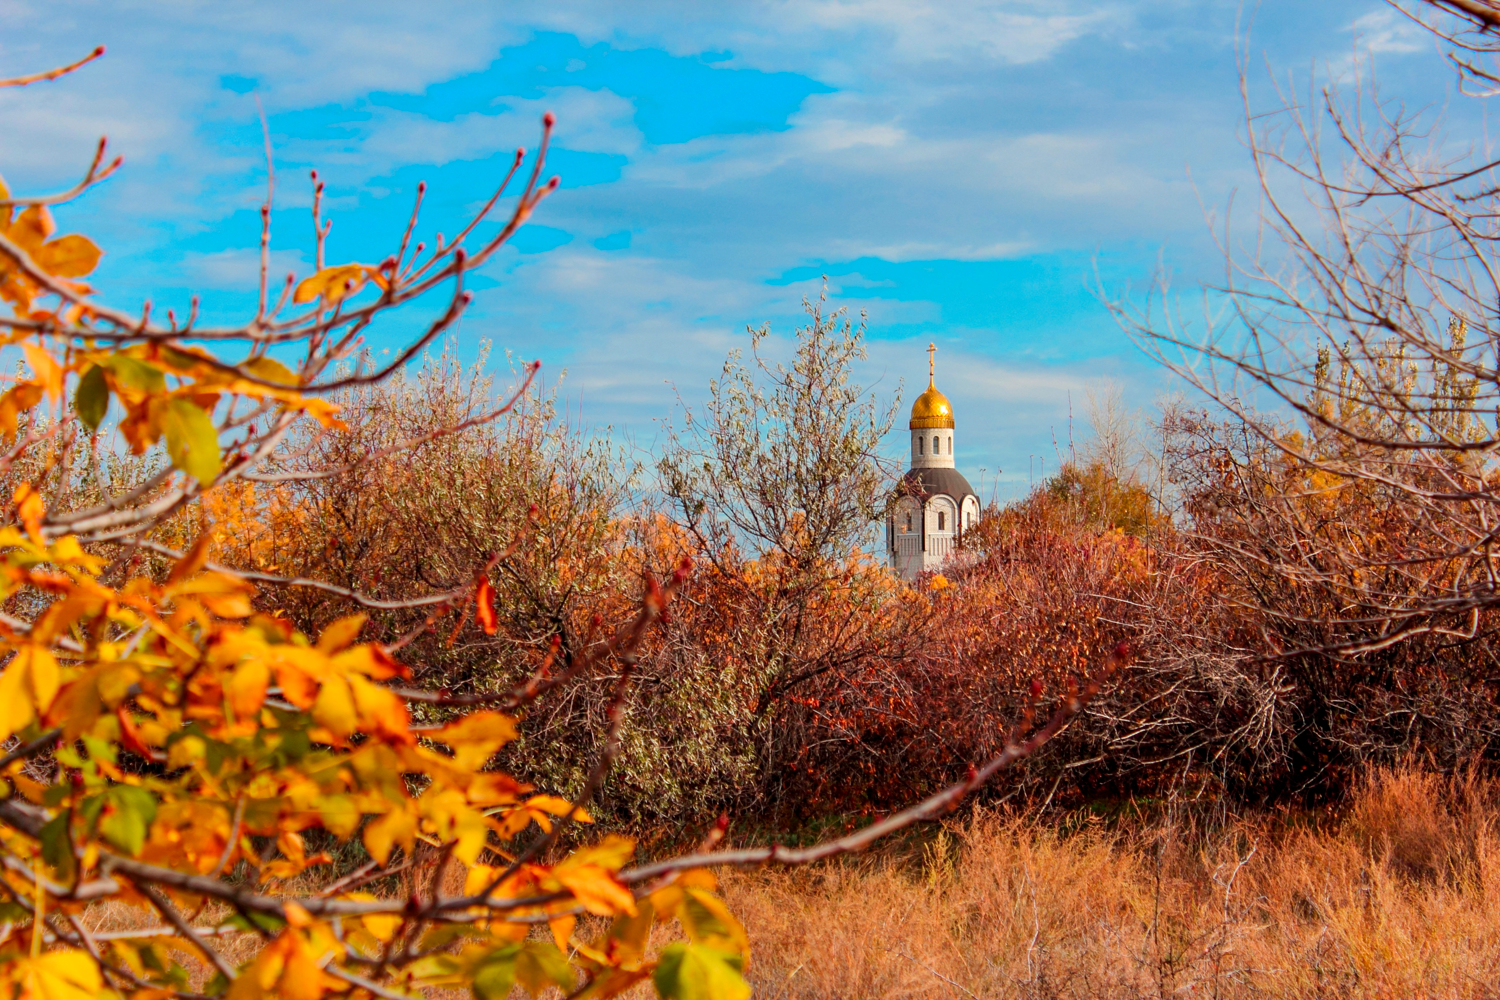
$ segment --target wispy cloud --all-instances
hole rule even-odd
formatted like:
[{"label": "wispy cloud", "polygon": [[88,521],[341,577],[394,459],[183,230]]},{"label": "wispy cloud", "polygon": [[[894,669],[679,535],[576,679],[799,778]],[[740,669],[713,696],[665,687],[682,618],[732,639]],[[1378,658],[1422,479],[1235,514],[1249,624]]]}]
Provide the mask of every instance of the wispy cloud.
[{"label": "wispy cloud", "polygon": [[[648,429],[672,408],[671,382],[691,396],[743,339],[743,324],[768,318],[787,334],[826,270],[839,301],[870,310],[875,333],[869,372],[885,386],[922,367],[921,345],[939,340],[974,462],[1010,468],[1047,449],[1075,388],[1105,369],[1146,393],[1154,376],[1084,289],[1096,255],[1120,272],[1147,271],[1164,244],[1189,278],[1213,265],[1199,208],[1249,181],[1238,140],[1234,48],[1239,0],[1086,0],[1063,7],[1040,0],[757,0],[686,7],[677,0],[573,0],[493,7],[380,0],[312,8],[286,0],[247,4],[0,0],[0,68],[34,69],[67,61],[104,41],[110,56],[76,77],[0,96],[7,141],[0,163],[8,181],[34,189],[71,184],[103,132],[127,155],[127,172],[64,217],[107,244],[100,284],[140,299],[162,284],[230,293],[254,284],[256,213],[265,184],[256,96],[270,117],[279,169],[278,205],[305,212],[308,165],[330,178],[335,254],[378,259],[406,219],[418,177],[429,179],[425,236],[485,197],[516,144],[532,145],[543,109],[560,115],[553,165],[564,187],[538,214],[529,253],[502,253],[464,327],[464,341],[481,335],[568,367],[591,421]],[[1442,80],[1419,52],[1426,42],[1376,0],[1264,0],[1252,45],[1273,72],[1336,61],[1351,42],[1417,80]],[[307,269],[306,218],[277,219],[275,272]]]}]

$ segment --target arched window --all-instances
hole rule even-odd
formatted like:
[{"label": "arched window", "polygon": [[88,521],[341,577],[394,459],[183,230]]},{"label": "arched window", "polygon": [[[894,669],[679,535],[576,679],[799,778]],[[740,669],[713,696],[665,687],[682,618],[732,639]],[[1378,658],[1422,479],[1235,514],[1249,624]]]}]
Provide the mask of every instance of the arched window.
[{"label": "arched window", "polygon": [[938,522],[937,526],[939,531],[946,530],[945,523],[945,512],[940,511],[937,516],[938,518]]},{"label": "arched window", "polygon": [[947,443],[948,454],[951,456],[953,454],[952,437],[951,434],[948,438]]},{"label": "arched window", "polygon": [[938,436],[934,436],[934,454],[941,454],[940,440]]},{"label": "arched window", "polygon": [[919,455],[925,454],[924,453],[925,438],[919,436],[918,441],[918,449]]}]

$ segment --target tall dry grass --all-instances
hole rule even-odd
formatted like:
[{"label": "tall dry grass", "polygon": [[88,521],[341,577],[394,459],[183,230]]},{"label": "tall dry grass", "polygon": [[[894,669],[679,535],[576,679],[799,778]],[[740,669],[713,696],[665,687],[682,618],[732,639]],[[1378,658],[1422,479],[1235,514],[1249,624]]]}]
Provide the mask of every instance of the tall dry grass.
[{"label": "tall dry grass", "polygon": [[882,1000],[886,998],[1086,998],[1245,997],[1474,998],[1500,995],[1500,784],[1474,777],[1447,778],[1410,768],[1375,773],[1340,816],[1212,817],[1170,805],[1154,820],[1074,822],[1071,828],[988,813],[938,835],[922,856],[737,876],[725,889],[750,930],[754,950],[750,977],[763,1000]]}]

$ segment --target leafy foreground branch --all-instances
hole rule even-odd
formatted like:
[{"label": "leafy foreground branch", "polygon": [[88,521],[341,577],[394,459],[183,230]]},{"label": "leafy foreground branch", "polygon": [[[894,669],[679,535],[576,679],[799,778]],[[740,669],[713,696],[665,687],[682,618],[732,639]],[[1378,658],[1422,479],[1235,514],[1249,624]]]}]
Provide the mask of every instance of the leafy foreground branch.
[{"label": "leafy foreground branch", "polygon": [[[0,326],[27,366],[0,398],[0,472],[15,486],[1,531],[0,736],[13,748],[0,759],[0,985],[10,996],[62,1000],[124,993],[144,997],[404,997],[427,987],[467,987],[483,1000],[556,986],[572,996],[608,997],[648,978],[666,998],[744,998],[747,935],[717,895],[709,869],[724,865],[797,864],[864,848],[880,837],[944,813],[984,782],[1059,733],[1099,688],[1070,688],[1049,722],[1035,728],[1035,699],[999,754],[939,794],[853,835],[805,849],[720,850],[722,820],[695,853],[633,868],[634,841],[613,835],[565,852],[613,764],[641,643],[660,622],[691,571],[686,559],[663,585],[648,577],[633,615],[577,644],[540,655],[530,681],[491,698],[461,697],[399,685],[412,673],[394,655],[449,613],[493,636],[498,628],[492,574],[528,542],[527,533],[470,569],[471,579],[401,601],[375,601],[354,589],[216,563],[206,501],[263,482],[316,481],[503,417],[537,372],[528,365],[511,399],[434,431],[323,468],[306,460],[320,434],[343,427],[329,393],[385,380],[455,322],[471,300],[463,281],[519,228],[558,181],[540,182],[553,118],[547,115],[540,147],[511,213],[488,238],[469,246],[526,159],[519,150],[509,174],[454,241],[414,242],[421,196],[393,252],[376,264],[326,264],[317,175],[313,205],[317,273],[274,288],[268,272],[273,190],[262,207],[261,274],[255,315],[241,326],[209,327],[167,311],[167,323],[98,305],[84,279],[101,253],[84,235],[56,236],[50,209],[108,176],[104,142],[81,184],[62,195],[16,199],[0,186],[0,294],[14,309]],[[613,678],[609,734],[576,799],[541,794],[491,763],[519,731],[513,713],[576,679]],[[253,606],[258,588],[310,588],[367,609],[431,608],[421,628],[388,644],[359,642],[363,613],[335,619],[314,637]],[[349,366],[370,326],[385,312],[432,293],[444,298],[427,328],[382,369]],[[106,899],[149,909],[160,923],[135,930],[91,934],[88,909]],[[359,841],[369,862],[321,889],[310,870],[332,859],[311,844]],[[413,723],[412,704],[471,711],[428,726]],[[407,871],[410,894],[378,896],[360,887]],[[650,948],[652,926],[672,920],[686,939]],[[247,961],[232,960],[225,939],[250,937]],[[187,970],[168,948],[197,954],[208,973]],[[101,450],[133,474],[107,472]],[[444,891],[462,869],[462,893]]]}]

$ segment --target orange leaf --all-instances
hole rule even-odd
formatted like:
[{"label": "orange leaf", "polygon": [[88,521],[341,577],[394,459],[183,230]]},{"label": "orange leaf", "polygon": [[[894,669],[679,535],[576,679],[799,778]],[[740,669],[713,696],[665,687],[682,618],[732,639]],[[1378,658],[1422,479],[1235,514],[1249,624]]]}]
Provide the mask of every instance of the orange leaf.
[{"label": "orange leaf", "polygon": [[369,617],[361,612],[338,619],[326,626],[320,634],[316,647],[319,651],[330,654],[336,653],[346,648],[354,642]]},{"label": "orange leaf", "polygon": [[465,769],[477,769],[483,766],[496,750],[515,739],[518,733],[514,720],[498,712],[487,710],[473,713],[450,723],[430,734],[432,738],[453,748],[457,765]]},{"label": "orange leaf", "polygon": [[201,570],[208,560],[210,545],[213,539],[212,531],[202,530],[193,545],[173,567],[168,576],[168,584],[188,579]]},{"label": "orange leaf", "polygon": [[497,632],[498,624],[493,602],[494,596],[494,590],[487,576],[481,576],[476,593],[477,617],[486,635],[493,635]]},{"label": "orange leaf", "polygon": [[98,264],[102,251],[92,242],[80,234],[69,234],[42,245],[31,255],[39,267],[53,275],[70,278],[81,277],[92,272]]},{"label": "orange leaf", "polygon": [[41,495],[26,482],[16,486],[13,496],[13,502],[29,536],[40,545],[42,541],[40,521],[45,511]]},{"label": "orange leaf", "polygon": [[375,269],[360,264],[346,264],[323,269],[299,283],[293,295],[293,302],[301,304],[321,298],[327,303],[332,304],[358,292],[372,275],[377,275]]},{"label": "orange leaf", "polygon": [[33,205],[24,210],[9,229],[9,238],[30,256],[55,232],[56,227],[49,210],[44,206]]},{"label": "orange leaf", "polygon": [[65,373],[49,352],[40,346],[25,344],[21,346],[28,363],[35,374],[35,382],[43,388],[46,393],[56,398],[62,396]]},{"label": "orange leaf", "polygon": [[19,414],[29,410],[42,400],[45,390],[42,386],[32,382],[21,382],[4,393],[0,398],[0,431],[7,437],[17,434]]},{"label": "orange leaf", "polygon": [[312,714],[315,720],[340,739],[346,737],[355,731],[357,724],[355,705],[349,683],[344,677],[334,676],[325,680],[312,707]]},{"label": "orange leaf", "polygon": [[552,871],[553,877],[573,894],[578,903],[591,913],[602,916],[612,916],[624,913],[632,915],[636,913],[635,899],[630,890],[618,882],[608,871],[593,865],[583,865],[565,869],[560,866]]}]

